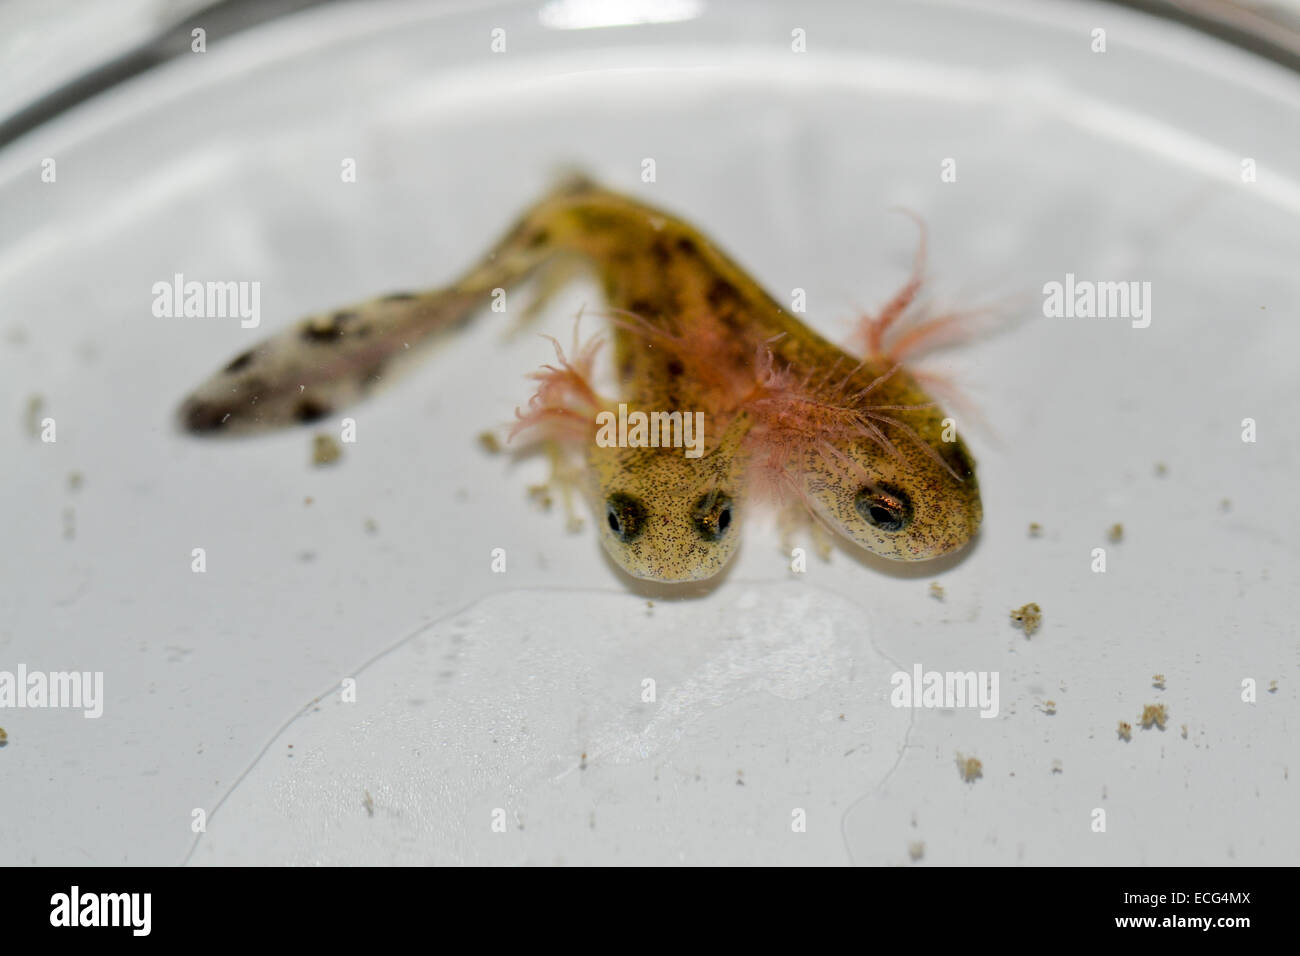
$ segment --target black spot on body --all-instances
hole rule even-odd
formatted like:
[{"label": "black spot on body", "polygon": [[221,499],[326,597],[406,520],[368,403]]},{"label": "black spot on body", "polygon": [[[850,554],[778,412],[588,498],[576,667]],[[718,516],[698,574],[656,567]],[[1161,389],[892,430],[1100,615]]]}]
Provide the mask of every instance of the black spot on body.
[{"label": "black spot on body", "polygon": [[545,228],[541,228],[530,236],[526,244],[526,248],[530,249],[534,249],[545,244],[550,238],[550,231]]},{"label": "black spot on body", "polygon": [[742,326],[736,314],[729,310],[723,310],[718,312],[716,317],[720,323],[732,333],[739,334],[742,332]]},{"label": "black spot on body", "polygon": [[182,405],[180,412],[180,418],[183,425],[187,430],[197,433],[206,433],[220,430],[225,426],[228,416],[227,411],[224,407],[200,400],[191,398]]},{"label": "black spot on body", "polygon": [[303,398],[296,407],[294,414],[297,421],[304,423],[319,421],[331,413],[330,406],[313,398]]},{"label": "black spot on body", "polygon": [[664,237],[659,236],[650,244],[650,253],[653,258],[660,269],[666,269],[673,259],[673,254],[668,245]]},{"label": "black spot on body", "polygon": [[739,292],[735,286],[727,280],[719,277],[713,280],[706,294],[706,298],[710,306],[717,311],[729,306],[734,306],[739,302],[740,296]]},{"label": "black spot on body", "polygon": [[684,367],[682,362],[676,358],[670,358],[666,364],[665,368],[668,376],[672,378],[680,377],[684,372]]},{"label": "black spot on body", "polygon": [[631,300],[628,304],[628,310],[634,314],[643,318],[648,318],[658,315],[660,311],[652,300],[645,298],[638,298]]},{"label": "black spot on body", "polygon": [[699,251],[698,246],[693,239],[688,236],[681,236],[676,239],[675,246],[678,252],[684,255],[691,256],[696,256]]},{"label": "black spot on body", "polygon": [[415,300],[418,297],[412,293],[403,292],[401,293],[394,293],[383,297],[381,301],[386,302],[402,302]]},{"label": "black spot on body", "polygon": [[237,372],[247,367],[252,361],[255,354],[253,350],[249,350],[235,357],[223,370],[226,374]]},{"label": "black spot on body", "polygon": [[962,444],[954,442],[950,443],[943,443],[941,456],[959,480],[966,481],[974,475],[974,462],[969,453]]}]

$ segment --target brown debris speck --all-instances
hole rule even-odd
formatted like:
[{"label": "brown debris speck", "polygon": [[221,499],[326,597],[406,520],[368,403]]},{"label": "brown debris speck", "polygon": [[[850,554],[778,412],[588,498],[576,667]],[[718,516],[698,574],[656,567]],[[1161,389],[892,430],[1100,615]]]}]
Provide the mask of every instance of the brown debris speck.
[{"label": "brown debris speck", "polygon": [[1128,722],[1120,721],[1117,729],[1118,737],[1125,741],[1131,741],[1132,737],[1132,727]]},{"label": "brown debris speck", "polygon": [[976,780],[982,777],[982,762],[974,756],[965,756],[957,752],[956,760],[959,771],[963,780],[968,783],[972,783]]},{"label": "brown debris speck", "polygon": [[37,394],[30,396],[26,407],[25,422],[27,430],[32,437],[40,438],[42,413],[44,409],[44,398]]},{"label": "brown debris speck", "polygon": [[1027,638],[1037,631],[1041,625],[1042,615],[1041,609],[1037,603],[1031,602],[1018,609],[1011,610],[1010,615],[1013,624],[1022,628]]},{"label": "brown debris speck", "polygon": [[1168,715],[1166,704],[1145,705],[1140,720],[1143,729],[1150,729],[1153,725],[1164,731]]},{"label": "brown debris speck", "polygon": [[319,466],[334,463],[341,457],[342,451],[338,444],[330,434],[320,433],[314,436],[312,460],[314,465]]}]

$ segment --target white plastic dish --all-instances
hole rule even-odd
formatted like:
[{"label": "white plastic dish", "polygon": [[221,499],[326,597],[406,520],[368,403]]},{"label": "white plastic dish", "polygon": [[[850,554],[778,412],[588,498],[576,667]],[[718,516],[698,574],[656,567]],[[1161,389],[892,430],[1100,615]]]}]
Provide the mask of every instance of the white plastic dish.
[{"label": "white plastic dish", "polygon": [[[63,116],[0,153],[0,441],[6,545],[0,558],[0,668],[103,671],[105,713],[0,709],[0,816],[0,863],[791,862],[901,864],[923,843],[921,863],[1293,863],[1297,836],[1286,740],[1295,723],[1295,355],[1300,344],[1300,79],[1191,31],[1099,4],[1038,3],[676,4],[656,23],[597,26],[578,4],[364,4],[331,6],[273,23],[147,73]],[[567,164],[689,217],[779,295],[805,288],[813,325],[842,338],[857,307],[880,303],[907,277],[916,231],[890,207],[911,207],[929,224],[932,292],[957,305],[1020,297],[1024,322],[941,359],[989,424],[967,432],[979,462],[987,522],[974,548],[941,566],[886,569],[841,550],[794,576],[775,529],[751,526],[738,561],[718,586],[681,598],[627,586],[594,540],[528,502],[544,465],[484,454],[475,436],[509,418],[550,345],[529,335],[506,344],[490,316],[356,412],[359,437],[333,469],[310,467],[310,429],[241,442],[203,442],[178,433],[171,417],[181,396],[229,356],[298,316],[386,291],[437,285],[466,265]],[[175,274],[261,281],[263,323],[153,318],[151,287]],[[1041,316],[1042,287],[1067,276],[1152,283],[1152,323]],[[999,714],[891,707],[891,674],[922,668],[999,673]],[[564,337],[597,290],[578,285],[551,308],[539,329]],[[33,394],[57,423],[57,443],[31,438],[22,417]],[[1007,612],[1032,600],[1044,609],[1043,628],[1028,641]],[[1169,707],[1167,730],[1138,730],[1135,718],[1151,702]],[[956,752],[981,759],[981,779],[960,780]],[[507,549],[508,573],[491,572],[494,547]],[[340,182],[342,159],[356,159],[358,182]],[[56,159],[57,183],[40,182],[42,159]],[[1242,702],[1244,679],[1258,681],[1258,702]]]}]

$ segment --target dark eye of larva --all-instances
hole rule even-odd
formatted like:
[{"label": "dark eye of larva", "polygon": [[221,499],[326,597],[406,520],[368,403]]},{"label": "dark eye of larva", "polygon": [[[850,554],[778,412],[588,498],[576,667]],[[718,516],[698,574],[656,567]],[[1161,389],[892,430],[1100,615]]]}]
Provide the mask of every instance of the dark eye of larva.
[{"label": "dark eye of larva", "polygon": [[733,502],[729,496],[720,492],[711,492],[701,497],[695,504],[692,514],[692,522],[701,538],[710,542],[719,540],[726,533],[732,522],[733,516]]},{"label": "dark eye of larva", "polygon": [[904,529],[912,521],[913,509],[909,497],[899,489],[886,486],[866,486],[858,492],[855,502],[856,509],[866,522],[879,530],[889,533],[895,533]]},{"label": "dark eye of larva", "polygon": [[630,543],[640,536],[645,527],[646,511],[644,506],[636,497],[623,493],[613,493],[606,500],[607,522],[611,530],[621,542]]}]

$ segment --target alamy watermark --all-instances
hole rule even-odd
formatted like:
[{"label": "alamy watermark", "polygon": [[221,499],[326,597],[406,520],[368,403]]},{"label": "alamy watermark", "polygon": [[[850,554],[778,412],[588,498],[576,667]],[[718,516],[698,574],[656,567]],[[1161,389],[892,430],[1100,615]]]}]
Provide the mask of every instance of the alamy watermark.
[{"label": "alamy watermark", "polygon": [[1044,301],[1043,316],[1058,318],[1131,318],[1132,328],[1147,328],[1151,321],[1151,281],[1094,281],[1077,279],[1074,273],[1067,273],[1064,282],[1050,281],[1043,286]]},{"label": "alamy watermark", "polygon": [[151,910],[152,894],[148,892],[99,893],[82,892],[78,885],[72,885],[69,893],[56,893],[51,898],[50,925],[56,927],[119,927],[130,928],[134,936],[148,936],[151,931]]},{"label": "alamy watermark", "polygon": [[154,296],[151,313],[157,318],[240,318],[241,328],[256,328],[260,323],[260,281],[186,281],[182,273],[175,273],[171,282],[163,281],[155,282],[151,289]]},{"label": "alamy watermark", "polygon": [[704,452],[704,412],[692,412],[628,411],[626,404],[619,403],[617,415],[611,411],[603,411],[597,414],[595,420],[598,430],[595,443],[601,447],[670,447],[685,448],[685,458],[699,458]]},{"label": "alamy watermark", "polygon": [[999,672],[943,672],[935,671],[923,672],[922,664],[916,663],[911,673],[899,671],[891,675],[891,705],[898,708],[933,708],[940,709],[979,708],[981,718],[995,718],[999,711]]},{"label": "alamy watermark", "polygon": [[97,719],[103,714],[103,672],[28,671],[26,665],[20,664],[16,671],[0,670],[0,709],[13,708],[59,708],[82,709],[84,718]]}]

